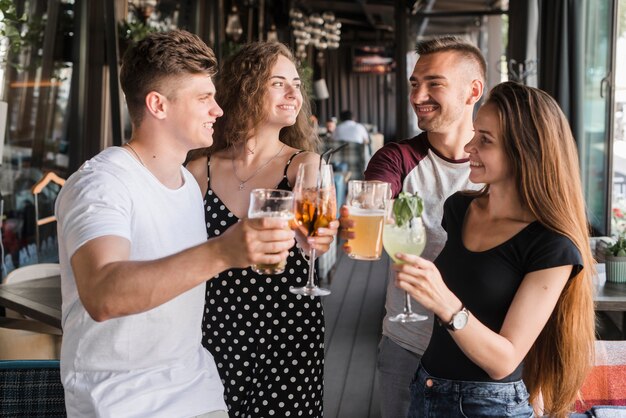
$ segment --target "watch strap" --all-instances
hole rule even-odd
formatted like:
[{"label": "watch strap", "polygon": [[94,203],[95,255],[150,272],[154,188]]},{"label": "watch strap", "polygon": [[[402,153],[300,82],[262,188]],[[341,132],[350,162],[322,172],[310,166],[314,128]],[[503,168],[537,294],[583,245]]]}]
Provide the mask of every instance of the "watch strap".
[{"label": "watch strap", "polygon": [[452,315],[451,320],[447,323],[443,321],[437,316],[436,315],[436,319],[439,325],[444,327],[450,330],[454,331],[458,330],[454,327],[454,323],[455,317],[463,312],[468,318],[469,320],[469,312],[466,307],[462,305],[461,309]]}]

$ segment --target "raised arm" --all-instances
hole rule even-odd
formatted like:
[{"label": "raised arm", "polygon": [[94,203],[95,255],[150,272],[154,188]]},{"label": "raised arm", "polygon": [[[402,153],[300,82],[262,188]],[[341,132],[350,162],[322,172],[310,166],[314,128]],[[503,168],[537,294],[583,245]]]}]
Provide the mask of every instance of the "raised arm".
[{"label": "raised arm", "polygon": [[[517,291],[505,318],[503,325],[499,333],[491,330],[470,313],[469,321],[463,329],[456,331],[448,331],[466,356],[479,366],[495,380],[501,379],[511,374],[522,361],[547,322],[572,271],[572,264],[530,272],[526,275]],[[397,271],[397,285],[408,292],[415,299],[432,312],[445,323],[449,322],[454,314],[461,309],[462,303],[446,286],[433,263],[419,257],[407,255],[399,256],[408,263],[392,267]]]},{"label": "raised arm", "polygon": [[287,229],[287,222],[279,219],[250,219],[237,223],[223,234],[204,243],[167,257],[150,261],[129,261],[130,243],[127,239],[112,235],[95,238],[82,245],[70,259],[81,301],[94,320],[99,321],[146,311],[158,306],[189,290],[229,268],[242,268],[254,264],[273,264],[285,259],[293,243],[293,232]]}]

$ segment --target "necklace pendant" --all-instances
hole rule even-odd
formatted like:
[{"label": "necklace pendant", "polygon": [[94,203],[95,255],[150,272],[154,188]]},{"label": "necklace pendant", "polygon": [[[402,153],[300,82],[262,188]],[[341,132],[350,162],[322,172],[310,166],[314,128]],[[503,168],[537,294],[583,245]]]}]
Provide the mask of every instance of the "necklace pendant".
[{"label": "necklace pendant", "polygon": [[241,184],[240,182],[239,189],[240,191],[243,190],[245,186],[243,182]]}]

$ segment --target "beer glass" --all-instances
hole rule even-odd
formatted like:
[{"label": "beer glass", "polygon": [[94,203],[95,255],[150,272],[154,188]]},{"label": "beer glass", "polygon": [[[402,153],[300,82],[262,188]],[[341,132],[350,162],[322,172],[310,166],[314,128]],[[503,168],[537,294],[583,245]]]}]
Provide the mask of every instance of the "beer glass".
[{"label": "beer glass", "polygon": [[359,260],[379,260],[382,254],[382,235],[386,203],[391,198],[391,185],[385,182],[377,181],[350,180],[348,184],[347,205],[349,209],[349,217],[354,223],[352,230],[355,235],[354,239],[348,240],[347,244],[351,249],[349,257]]},{"label": "beer glass", "polygon": [[[291,221],[294,217],[293,207],[294,203],[293,193],[290,191],[274,189],[255,189],[251,191],[248,215],[249,218],[257,218],[272,217],[285,219]],[[260,264],[252,265],[251,269],[257,273],[270,275],[283,273],[286,265],[286,260],[273,264]]]}]

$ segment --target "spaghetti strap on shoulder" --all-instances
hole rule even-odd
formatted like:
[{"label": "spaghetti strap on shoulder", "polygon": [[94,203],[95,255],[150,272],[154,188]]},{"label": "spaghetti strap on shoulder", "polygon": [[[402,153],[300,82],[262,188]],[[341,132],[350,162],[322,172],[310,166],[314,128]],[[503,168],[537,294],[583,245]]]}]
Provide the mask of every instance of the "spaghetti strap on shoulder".
[{"label": "spaghetti strap on shoulder", "polygon": [[284,167],[283,177],[286,178],[287,178],[287,172],[290,165],[293,159],[298,155],[303,152],[304,152],[304,150],[300,150],[291,155],[291,156],[287,162],[285,168]]},{"label": "spaghetti strap on shoulder", "polygon": [[207,177],[208,187],[210,190],[210,169],[211,157],[209,154],[207,157]]}]

